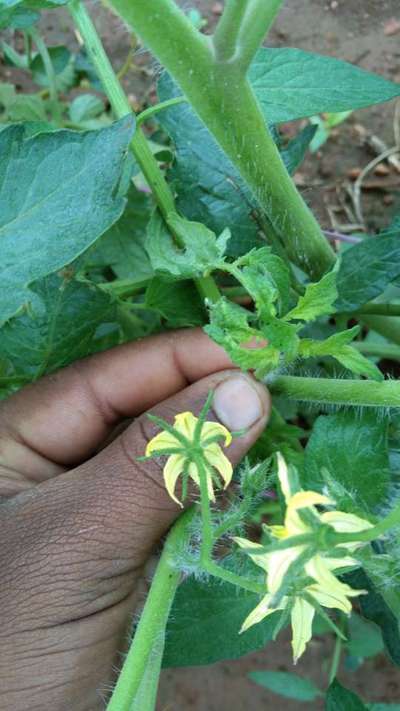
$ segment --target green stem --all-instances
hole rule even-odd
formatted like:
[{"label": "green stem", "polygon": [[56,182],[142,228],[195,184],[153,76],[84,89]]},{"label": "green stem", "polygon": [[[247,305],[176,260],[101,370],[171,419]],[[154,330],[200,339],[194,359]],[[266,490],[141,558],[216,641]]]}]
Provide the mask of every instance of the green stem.
[{"label": "green stem", "polygon": [[389,380],[382,382],[359,380],[353,380],[288,376],[279,376],[267,383],[272,393],[282,395],[290,399],[322,404],[331,404],[349,406],[355,406],[396,408],[400,407],[400,382]]},{"label": "green stem", "polygon": [[235,60],[238,48],[237,43],[239,37],[244,16],[249,4],[249,0],[226,0],[224,11],[216,28],[213,37],[213,43],[216,55],[218,61],[224,61]]},{"label": "green stem", "polygon": [[360,314],[390,316],[400,316],[400,304],[378,303],[368,303],[356,310],[356,314]]},{"label": "green stem", "polygon": [[[266,120],[251,87],[238,64],[217,61],[209,38],[199,33],[172,0],[149,0],[145,3],[128,0],[111,0],[112,4],[128,24],[133,28],[171,74],[195,110],[252,190],[259,203],[266,213],[274,229],[284,238],[289,257],[308,272],[314,278],[318,278],[330,268],[335,260],[335,255],[322,233],[318,224],[301,197],[287,171],[267,126]],[[256,0],[257,9],[262,8],[262,3]]]},{"label": "green stem", "polygon": [[204,570],[211,575],[238,587],[257,594],[266,595],[266,587],[254,581],[247,580],[236,574],[220,566],[212,560],[212,552],[214,544],[214,540],[207,482],[207,474],[203,462],[199,456],[196,460],[196,465],[199,476],[201,501],[202,529],[202,538],[200,556],[200,561]]},{"label": "green stem", "polygon": [[185,97],[181,96],[179,97],[173,98],[159,103],[155,105],[150,107],[137,115],[137,119],[136,121],[138,127],[144,122],[151,118],[156,114],[165,109],[178,104],[186,102]]},{"label": "green stem", "polygon": [[336,635],[335,643],[333,652],[331,665],[329,673],[329,685],[331,685],[336,677],[339,669],[343,643],[342,636]]},{"label": "green stem", "polygon": [[29,33],[33,41],[36,45],[37,49],[42,60],[49,85],[49,92],[51,101],[53,105],[52,110],[55,118],[58,118],[57,107],[58,99],[56,81],[56,76],[49,52],[45,43],[35,27],[30,27]]},{"label": "green stem", "polygon": [[382,358],[400,361],[400,349],[398,346],[390,344],[372,342],[366,341],[361,342],[353,342],[352,345],[354,347],[362,353],[368,355],[384,359]]},{"label": "green stem", "polygon": [[188,540],[188,527],[194,514],[193,508],[180,517],[171,530],[165,543],[140,620],[122,670],[111,698],[107,707],[107,711],[130,711],[132,705],[139,690],[146,671],[146,667],[154,644],[163,639],[170,610],[181,576],[174,563],[176,554],[184,543]]},{"label": "green stem", "polygon": [[383,316],[378,316],[362,315],[361,320],[364,325],[382,335],[394,343],[400,345],[400,318]]},{"label": "green stem", "polygon": [[281,7],[283,0],[250,0],[247,4],[247,9],[240,30],[237,43],[237,58],[242,71],[246,72],[257,50],[270,29]]},{"label": "green stem", "polygon": [[[128,100],[106,54],[98,33],[83,3],[79,0],[72,0],[69,4],[69,10],[85,44],[86,49],[102,83],[106,94],[117,118],[121,118],[133,113]],[[171,213],[176,213],[176,209],[173,195],[157,163],[141,130],[137,128],[131,143],[131,148],[147,182],[152,191],[160,211],[166,221]],[[211,301],[217,301],[220,297],[219,290],[213,278],[209,276],[194,281],[202,297]]]}]

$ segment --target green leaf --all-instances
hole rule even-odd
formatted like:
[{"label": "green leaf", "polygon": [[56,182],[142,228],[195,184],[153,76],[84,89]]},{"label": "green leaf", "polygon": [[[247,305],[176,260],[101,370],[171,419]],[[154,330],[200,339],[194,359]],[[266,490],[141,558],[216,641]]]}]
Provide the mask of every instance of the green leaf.
[{"label": "green leaf", "polygon": [[349,344],[359,334],[360,326],[356,326],[351,329],[337,333],[322,341],[307,339],[300,340],[299,354],[303,357],[331,356],[340,362],[344,367],[357,374],[366,376],[378,381],[383,380],[384,376],[377,366]]},{"label": "green leaf", "polygon": [[162,318],[166,320],[166,326],[172,328],[193,327],[203,325],[205,320],[205,315],[203,305],[196,289],[191,281],[175,282],[171,283],[161,277],[157,277],[151,281],[146,291],[145,300],[145,306],[158,312]]},{"label": "green leaf", "polygon": [[[188,221],[176,214],[171,214],[168,218],[169,229],[160,214],[156,211],[150,221],[147,232],[146,249],[154,271],[180,278],[201,277],[222,264],[227,242],[230,236],[229,230],[225,230],[217,239],[213,232],[200,223]],[[180,248],[175,245],[170,230],[179,238]]]},{"label": "green leaf", "polygon": [[82,133],[63,131],[41,134],[24,141],[24,127],[12,126],[0,132],[0,324],[13,315],[29,298],[26,288],[32,282],[62,268],[71,262],[85,250],[119,218],[126,203],[119,191],[126,153],[132,134],[132,120],[128,117],[101,131]]},{"label": "green leaf", "polygon": [[89,270],[93,268],[111,268],[118,278],[129,280],[132,286],[142,284],[153,278],[154,274],[145,246],[147,226],[153,209],[153,204],[149,195],[138,190],[131,184],[127,194],[127,202],[123,213],[117,222],[101,236],[85,256],[85,268]]},{"label": "green leaf", "polygon": [[82,94],[73,100],[69,107],[69,114],[70,118],[73,123],[79,123],[82,121],[88,120],[96,117],[104,111],[104,103],[100,98],[92,94]]},{"label": "green leaf", "polygon": [[[168,175],[177,188],[177,207],[189,219],[204,223],[217,234],[223,231],[228,224],[232,234],[228,247],[228,255],[237,256],[262,243],[258,233],[260,228],[256,213],[257,203],[238,172],[187,102],[169,108],[159,113],[157,119],[171,137],[176,147],[176,163]],[[169,76],[165,74],[158,83],[158,93],[161,102],[181,93]]]},{"label": "green leaf", "polygon": [[259,602],[259,596],[218,580],[210,579],[207,583],[189,578],[179,588],[171,612],[166,633],[166,644],[163,667],[171,667],[205,665],[224,659],[236,659],[252,651],[264,648],[267,642],[271,640],[279,613],[270,616],[244,633],[238,634],[244,619]]},{"label": "green leaf", "polygon": [[340,264],[337,278],[338,298],[336,309],[342,311],[352,311],[370,301],[383,292],[388,285],[400,275],[400,227],[395,224],[390,229],[376,236],[367,238],[360,243],[351,247],[344,252]]},{"label": "green leaf", "polygon": [[367,711],[367,708],[359,697],[351,691],[344,687],[335,679],[328,689],[326,697],[326,711]]},{"label": "green leaf", "polygon": [[400,666],[400,636],[399,621],[386,602],[382,594],[380,593],[371,580],[361,568],[352,572],[346,576],[351,586],[357,589],[366,589],[369,594],[360,596],[358,600],[362,616],[368,620],[375,623],[381,630],[384,643],[391,660],[395,665]]},{"label": "green leaf", "polygon": [[36,95],[28,95],[20,94],[16,96],[14,101],[8,106],[7,116],[10,121],[15,122],[25,121],[44,122],[47,120],[46,106],[42,98]]},{"label": "green leaf", "polygon": [[315,685],[311,680],[304,678],[292,673],[276,671],[257,671],[251,672],[248,675],[251,680],[277,694],[287,698],[295,699],[299,701],[312,701],[323,694]]},{"label": "green leaf", "polygon": [[291,48],[273,49],[262,48],[258,51],[249,71],[249,79],[260,103],[270,123],[280,123],[327,112],[341,112],[387,101],[400,95],[400,85],[340,60]]},{"label": "green leaf", "polygon": [[388,443],[388,420],[378,413],[365,411],[361,414],[350,412],[342,412],[330,415],[322,415],[316,421],[306,449],[303,486],[308,489],[321,491],[326,487],[339,508],[349,511],[359,511],[367,513],[375,511],[385,505],[389,491],[390,483]]},{"label": "green leaf", "polygon": [[280,351],[270,345],[265,345],[265,336],[261,331],[249,324],[252,314],[238,305],[223,298],[210,306],[210,324],[204,328],[205,332],[217,343],[223,347],[236,365],[245,370],[254,370],[257,376],[261,378],[278,365],[280,360]]},{"label": "green leaf", "polygon": [[31,301],[20,314],[9,320],[1,329],[0,346],[0,357],[8,358],[12,362],[16,375],[21,375],[33,380],[68,364],[97,350],[96,343],[96,332],[102,324],[116,321],[115,306],[108,295],[93,285],[58,275],[52,275],[31,284]]},{"label": "green leaf", "polygon": [[384,646],[380,629],[375,624],[371,624],[361,617],[353,612],[348,623],[348,641],[346,644],[347,653],[354,657],[363,658],[373,657],[383,651]]},{"label": "green leaf", "polygon": [[322,279],[317,283],[308,284],[304,295],[300,296],[296,307],[286,314],[285,319],[289,320],[298,319],[306,322],[315,320],[318,316],[327,315],[337,311],[333,305],[337,298],[336,278],[337,276],[335,269],[322,277]]},{"label": "green leaf", "polygon": [[[56,87],[58,91],[65,92],[74,85],[75,79],[75,71],[73,65],[73,57],[67,47],[63,46],[56,46],[52,47],[48,47],[48,51],[55,75]],[[37,54],[31,63],[30,68],[32,72],[32,76],[34,81],[41,86],[45,87],[49,87],[49,79],[41,55]]]},{"label": "green leaf", "polygon": [[367,708],[371,711],[400,711],[400,703],[369,703],[371,704],[367,704]]},{"label": "green leaf", "polygon": [[308,125],[297,134],[288,144],[285,148],[280,148],[282,158],[289,173],[291,174],[295,173],[304,160],[305,156],[317,130],[317,126],[312,125]]}]

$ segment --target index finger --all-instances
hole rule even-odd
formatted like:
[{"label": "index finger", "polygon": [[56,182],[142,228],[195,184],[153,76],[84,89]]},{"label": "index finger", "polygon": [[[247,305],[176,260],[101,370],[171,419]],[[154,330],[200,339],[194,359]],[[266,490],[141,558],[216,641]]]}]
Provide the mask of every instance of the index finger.
[{"label": "index finger", "polygon": [[120,346],[78,362],[23,389],[2,403],[0,407],[0,446],[8,438],[37,454],[61,466],[73,466],[88,458],[121,419],[137,415],[182,389],[187,385],[215,372],[232,366],[231,361],[222,349],[210,340],[201,329],[170,332]]}]

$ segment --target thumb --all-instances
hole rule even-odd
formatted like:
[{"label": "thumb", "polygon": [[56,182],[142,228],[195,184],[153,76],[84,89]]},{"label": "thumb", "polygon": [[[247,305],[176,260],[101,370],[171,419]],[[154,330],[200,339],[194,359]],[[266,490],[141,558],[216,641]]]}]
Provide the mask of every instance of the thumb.
[{"label": "thumb", "polygon": [[[169,497],[164,486],[163,473],[165,458],[141,462],[137,458],[144,455],[147,443],[160,429],[144,414],[136,420],[109,446],[89,462],[74,472],[84,486],[92,491],[91,499],[92,515],[97,505],[102,511],[107,504],[107,539],[118,557],[118,551],[126,556],[129,548],[137,566],[144,561],[151,550],[181,512],[179,506]],[[234,371],[224,371],[204,378],[152,409],[151,413],[172,423],[175,415],[184,411],[190,411],[197,415],[203,407],[210,390],[214,390],[213,405],[207,419],[218,421],[232,431],[245,429],[245,434],[234,440],[225,453],[234,466],[240,461],[265,428],[270,411],[270,399],[267,390],[250,376]],[[92,502],[94,491],[96,503]]]}]

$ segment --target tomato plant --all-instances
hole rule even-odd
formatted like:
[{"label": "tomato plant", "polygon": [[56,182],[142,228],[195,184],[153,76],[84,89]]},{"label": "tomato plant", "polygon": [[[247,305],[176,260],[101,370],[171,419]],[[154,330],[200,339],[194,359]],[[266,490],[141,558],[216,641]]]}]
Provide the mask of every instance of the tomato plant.
[{"label": "tomato plant", "polygon": [[[321,114],[339,115],[400,96],[400,86],[345,62],[291,48],[268,49],[260,46],[281,7],[281,0],[228,0],[213,35],[207,35],[171,0],[110,0],[113,8],[165,68],[158,82],[158,102],[135,117],[84,4],[78,0],[1,0],[0,27],[22,30],[26,46],[24,56],[7,47],[8,60],[29,70],[46,92],[37,100],[21,101],[10,84],[1,87],[0,178],[0,391],[3,398],[25,384],[89,354],[161,330],[201,325],[242,370],[252,370],[276,398],[271,423],[243,464],[233,473],[223,451],[235,434],[207,421],[208,400],[199,418],[176,412],[175,424],[157,421],[160,431],[143,456],[163,458],[166,487],[176,501],[175,484],[181,476],[184,499],[189,477],[200,491],[200,504],[182,515],[168,537],[132,645],[109,704],[110,711],[154,709],[160,667],[207,664],[262,648],[291,623],[295,660],[305,652],[315,617],[325,622],[338,638],[326,699],[327,709],[366,708],[362,701],[335,680],[342,645],[351,645],[363,624],[375,623],[393,664],[400,664],[400,639],[398,470],[400,385],[379,366],[383,359],[400,360],[400,217],[376,235],[367,235],[345,250],[333,250],[291,178],[312,141],[317,127],[308,125],[284,145],[278,125]],[[67,108],[58,97],[63,87],[73,86],[71,58],[47,48],[35,25],[41,9],[66,5],[84,44],[87,75],[101,83],[113,116],[100,99],[88,94]],[[278,690],[292,685],[295,698],[311,699],[324,693],[305,680],[283,679],[266,672],[253,680]],[[234,480],[222,509],[213,491]],[[145,121],[157,126],[157,141],[149,143],[143,130]],[[258,525],[259,541],[247,539],[246,525]],[[215,550],[220,541],[228,552],[221,560]]]}]

